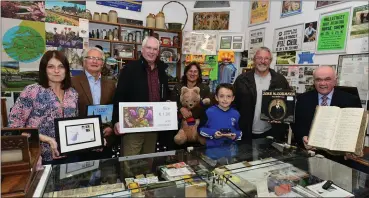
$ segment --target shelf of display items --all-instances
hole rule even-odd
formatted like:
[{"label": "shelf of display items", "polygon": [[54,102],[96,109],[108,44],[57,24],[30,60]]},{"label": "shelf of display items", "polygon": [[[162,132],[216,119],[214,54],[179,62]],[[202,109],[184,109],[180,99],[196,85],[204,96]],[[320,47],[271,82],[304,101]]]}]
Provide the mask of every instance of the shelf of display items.
[{"label": "shelf of display items", "polygon": [[181,47],[168,45],[160,45],[160,47],[172,48],[181,49]]},{"label": "shelf of display items", "polygon": [[88,22],[92,23],[108,25],[124,27],[131,28],[142,29],[146,29],[154,31],[166,32],[175,33],[180,33],[183,31],[179,30],[172,30],[156,28],[152,28],[143,26],[127,24],[116,23],[106,22],[91,20]]},{"label": "shelf of display items", "polygon": [[106,39],[90,38],[89,39],[89,40],[94,41],[108,42],[115,43],[130,44],[132,44],[141,45],[142,43],[131,42],[123,41],[110,40]]}]

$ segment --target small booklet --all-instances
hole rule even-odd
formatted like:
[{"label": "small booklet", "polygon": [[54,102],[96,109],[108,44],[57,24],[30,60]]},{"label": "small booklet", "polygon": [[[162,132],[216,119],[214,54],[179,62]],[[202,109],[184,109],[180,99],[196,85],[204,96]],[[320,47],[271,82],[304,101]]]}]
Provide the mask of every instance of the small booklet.
[{"label": "small booklet", "polygon": [[113,108],[113,104],[108,104],[106,105],[89,105],[87,109],[87,114],[88,116],[95,115],[99,115],[101,116],[101,120],[103,125],[109,125],[110,127],[112,120]]},{"label": "small booklet", "polygon": [[273,91],[275,90],[267,90],[262,92],[262,103],[260,119],[262,120],[269,121],[279,121],[283,123],[294,123],[294,112],[295,106],[296,92],[295,91],[283,90]]},{"label": "small booklet", "polygon": [[362,108],[341,108],[333,106],[317,106],[311,129],[309,135],[309,141],[308,145],[318,148],[325,149],[331,151],[338,151],[337,155],[338,154],[344,152],[354,153],[355,155],[362,156],[364,147],[365,133],[367,128],[368,120],[368,113]]}]

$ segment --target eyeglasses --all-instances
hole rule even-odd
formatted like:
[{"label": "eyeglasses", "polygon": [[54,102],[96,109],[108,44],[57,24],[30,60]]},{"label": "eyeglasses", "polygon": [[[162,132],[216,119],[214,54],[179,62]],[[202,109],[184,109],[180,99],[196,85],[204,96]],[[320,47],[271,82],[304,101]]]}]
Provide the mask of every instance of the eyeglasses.
[{"label": "eyeglasses", "polygon": [[84,58],[90,61],[94,61],[101,62],[104,60],[101,58],[91,56],[88,56]]},{"label": "eyeglasses", "polygon": [[264,60],[265,61],[271,61],[271,58],[255,57],[255,60],[260,61]]}]

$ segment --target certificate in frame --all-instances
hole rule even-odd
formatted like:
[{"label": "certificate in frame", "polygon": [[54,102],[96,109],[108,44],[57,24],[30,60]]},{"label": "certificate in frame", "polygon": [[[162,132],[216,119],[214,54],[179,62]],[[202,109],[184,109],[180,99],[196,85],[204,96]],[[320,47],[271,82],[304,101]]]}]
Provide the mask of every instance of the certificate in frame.
[{"label": "certificate in frame", "polygon": [[96,115],[94,116],[88,116],[85,118],[61,118],[55,119],[56,139],[58,146],[58,150],[61,155],[69,153],[80,152],[85,150],[89,150],[103,146],[103,136],[101,128],[101,115]]}]

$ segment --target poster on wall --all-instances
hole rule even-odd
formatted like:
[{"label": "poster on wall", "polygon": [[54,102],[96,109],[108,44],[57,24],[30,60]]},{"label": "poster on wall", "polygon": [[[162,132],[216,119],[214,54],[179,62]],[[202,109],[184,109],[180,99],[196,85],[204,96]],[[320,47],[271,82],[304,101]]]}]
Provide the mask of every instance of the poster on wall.
[{"label": "poster on wall", "polygon": [[193,15],[193,30],[228,30],[229,28],[230,13],[229,11],[227,12],[194,12]]},{"label": "poster on wall", "polygon": [[217,34],[208,33],[192,32],[184,32],[183,36],[182,49],[182,54],[207,55],[216,55],[217,43]]},{"label": "poster on wall", "polygon": [[339,1],[322,1],[318,0],[320,1],[316,1],[316,7],[314,8],[318,9],[322,8],[336,4],[343,2],[343,0]]},{"label": "poster on wall", "polygon": [[368,10],[369,5],[367,4],[362,6],[356,7],[354,7],[353,12],[351,27],[350,38],[353,39],[357,38],[368,37],[369,33],[369,8]]},{"label": "poster on wall", "polygon": [[368,96],[368,83],[369,76],[368,72],[369,66],[369,53],[364,53],[362,54],[354,54],[340,55],[338,62],[338,69],[339,85],[344,86],[348,86],[357,87],[362,103],[366,101]]},{"label": "poster on wall", "polygon": [[300,64],[313,64],[314,62],[314,57],[315,53],[314,52],[306,51],[301,51],[303,52],[298,52],[297,57],[297,63]]},{"label": "poster on wall", "polygon": [[296,24],[298,25],[294,25],[275,29],[274,35],[273,50],[274,52],[289,51],[296,51],[301,49],[303,34],[302,36],[303,30],[303,24]]},{"label": "poster on wall", "polygon": [[346,51],[346,44],[348,28],[348,23],[350,15],[350,8],[346,8],[341,10],[330,12],[324,13],[320,15],[319,24],[319,31],[316,51],[318,54],[331,53],[341,53]]},{"label": "poster on wall", "polygon": [[19,72],[28,71],[38,71],[39,67],[39,62],[46,49],[45,44],[45,25],[43,22],[39,22],[26,20],[13,19],[5,18],[1,18],[2,34],[1,59],[3,61],[14,61],[19,63]]},{"label": "poster on wall", "polygon": [[250,12],[249,19],[249,26],[251,26],[269,22],[270,6],[270,1],[268,0],[251,0],[250,3],[250,9],[249,14]]},{"label": "poster on wall", "polygon": [[304,24],[304,37],[302,46],[302,50],[308,50],[315,51],[316,44],[317,30],[317,21],[313,21]]},{"label": "poster on wall", "polygon": [[39,78],[39,72],[37,71],[20,71],[20,69],[19,65],[20,65],[19,61],[1,61],[1,85],[2,91],[23,91],[24,87],[31,84],[37,83]]},{"label": "poster on wall", "polygon": [[297,93],[303,93],[314,89],[314,84],[313,71],[320,65],[302,65],[296,64],[294,65],[275,65],[276,72],[282,74],[287,80],[290,86]]},{"label": "poster on wall", "polygon": [[296,60],[296,51],[287,51],[283,52],[277,52],[277,55],[276,64],[284,64],[286,65],[290,64],[292,64],[290,65],[295,64]]},{"label": "poster on wall", "polygon": [[70,48],[74,48],[83,49],[83,38],[79,37],[79,27],[73,26],[64,25],[48,23],[45,23],[46,39],[46,45],[49,46],[57,47]]},{"label": "poster on wall", "polygon": [[1,1],[1,17],[6,18],[7,18],[36,21],[44,22],[46,18],[45,6],[44,1]]},{"label": "poster on wall", "polygon": [[281,17],[285,17],[293,15],[300,14],[302,11],[302,0],[298,1],[293,1],[287,0],[289,1],[282,1],[281,13]]},{"label": "poster on wall", "polygon": [[122,0],[120,1],[96,1],[96,4],[101,5],[117,8],[134,11],[139,12],[141,12],[142,6],[142,1],[131,1],[127,0],[127,1]]},{"label": "poster on wall", "polygon": [[86,2],[84,1],[46,1],[45,4],[46,13],[47,13],[45,22],[57,24],[69,25],[74,26],[78,26],[79,22],[78,18],[82,18],[85,16],[86,10]]},{"label": "poster on wall", "polygon": [[248,56],[249,58],[253,58],[257,49],[264,46],[265,28],[260,28],[262,29],[251,30],[249,33],[249,43]]}]

